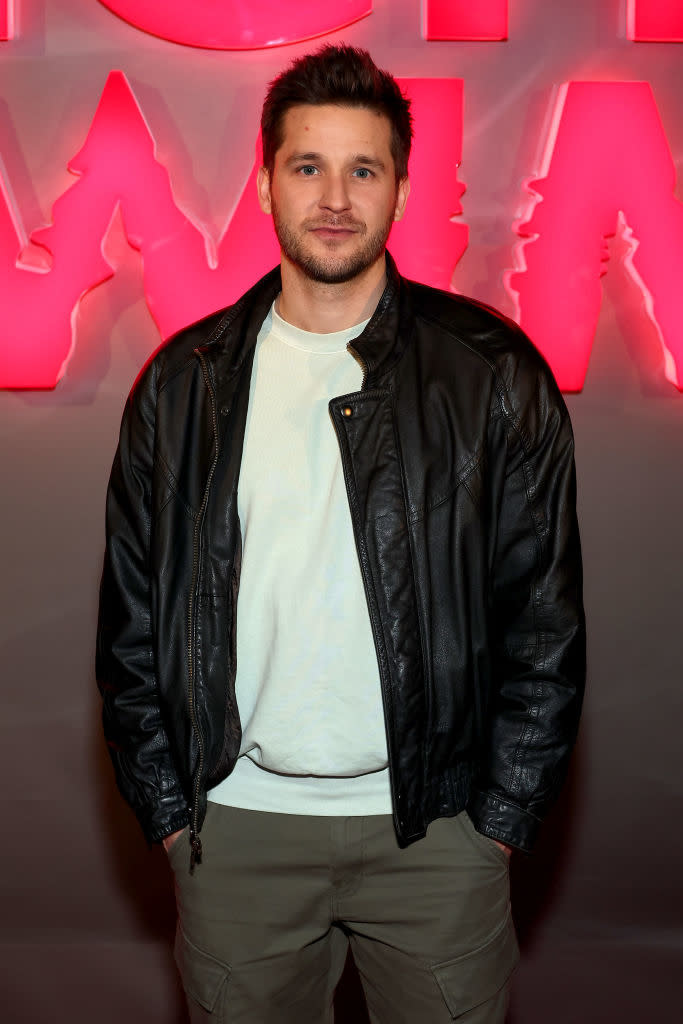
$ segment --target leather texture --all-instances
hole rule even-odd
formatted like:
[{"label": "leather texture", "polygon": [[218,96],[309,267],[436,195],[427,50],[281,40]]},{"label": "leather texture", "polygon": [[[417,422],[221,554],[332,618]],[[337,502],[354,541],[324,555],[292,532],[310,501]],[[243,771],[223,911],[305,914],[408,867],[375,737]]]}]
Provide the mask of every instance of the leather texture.
[{"label": "leather texture", "polygon": [[[563,780],[578,726],[585,674],[585,633],[572,434],[567,410],[546,363],[517,326],[483,304],[403,280],[387,255],[387,285],[374,315],[351,347],[365,368],[362,391],[333,399],[328,406],[337,435],[379,667],[387,732],[395,831],[401,847],[422,837],[430,820],[467,810],[478,832],[527,851]],[[197,834],[205,812],[207,790],[231,773],[242,735],[235,697],[235,611],[239,588],[241,537],[236,498],[254,350],[258,330],[281,286],[277,268],[231,307],[183,331],[159,350],[140,375],[126,405],[107,497],[107,542],[101,590],[97,664],[105,730],[120,787],[152,842],[190,823]]]}]

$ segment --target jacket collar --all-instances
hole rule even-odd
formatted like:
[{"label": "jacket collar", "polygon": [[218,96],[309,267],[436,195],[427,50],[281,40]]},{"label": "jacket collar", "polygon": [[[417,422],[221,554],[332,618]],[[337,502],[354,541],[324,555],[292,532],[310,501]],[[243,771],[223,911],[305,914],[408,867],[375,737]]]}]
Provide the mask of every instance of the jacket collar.
[{"label": "jacket collar", "polygon": [[368,389],[381,385],[382,381],[391,371],[402,355],[410,336],[410,312],[411,308],[409,284],[399,274],[395,263],[388,251],[386,257],[386,267],[387,281],[384,291],[372,316],[363,332],[349,346],[355,351],[364,365],[366,370],[364,388]]},{"label": "jacket collar", "polygon": [[[281,275],[279,265],[263,277],[232,306],[227,309],[201,349],[211,362],[217,384],[235,375],[254,348],[259,330],[273,302],[281,290]],[[365,366],[365,388],[377,386],[399,359],[409,338],[410,305],[408,284],[400,276],[393,258],[386,252],[387,283],[374,312],[363,332],[353,342],[351,347]]]}]

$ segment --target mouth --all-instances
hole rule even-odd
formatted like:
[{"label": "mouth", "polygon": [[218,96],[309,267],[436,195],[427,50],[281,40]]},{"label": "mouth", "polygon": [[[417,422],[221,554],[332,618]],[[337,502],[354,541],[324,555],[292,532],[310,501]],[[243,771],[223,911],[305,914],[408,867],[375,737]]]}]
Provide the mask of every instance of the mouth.
[{"label": "mouth", "polygon": [[311,229],[311,232],[317,237],[324,239],[344,240],[351,237],[357,233],[356,230],[348,227],[340,227],[325,225]]},{"label": "mouth", "polygon": [[309,231],[314,235],[322,240],[330,240],[343,241],[360,232],[358,226],[345,223],[336,224],[334,223],[322,223],[310,227]]}]

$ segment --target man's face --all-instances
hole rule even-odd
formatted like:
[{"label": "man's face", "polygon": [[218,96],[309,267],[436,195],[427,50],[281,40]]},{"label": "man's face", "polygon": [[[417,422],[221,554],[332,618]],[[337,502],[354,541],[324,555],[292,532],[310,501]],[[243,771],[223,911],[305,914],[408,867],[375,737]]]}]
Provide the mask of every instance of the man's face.
[{"label": "man's face", "polygon": [[328,105],[301,105],[288,109],[283,122],[283,141],[276,153],[272,176],[262,167],[258,179],[259,201],[264,212],[271,213],[283,257],[308,278],[330,284],[352,280],[383,259],[385,246],[393,222],[402,216],[409,190],[408,179],[396,184],[394,163],[390,149],[391,127],[386,116],[363,108]]}]

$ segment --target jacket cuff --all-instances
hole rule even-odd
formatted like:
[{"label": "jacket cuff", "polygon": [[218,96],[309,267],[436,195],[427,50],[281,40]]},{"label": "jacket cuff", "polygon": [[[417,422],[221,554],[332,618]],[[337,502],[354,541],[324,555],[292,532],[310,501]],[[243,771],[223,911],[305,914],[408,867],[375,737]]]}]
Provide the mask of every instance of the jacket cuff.
[{"label": "jacket cuff", "polygon": [[497,794],[474,789],[467,808],[469,816],[477,830],[484,835],[529,853],[535,841],[541,822],[539,818],[515,804],[505,800]]},{"label": "jacket cuff", "polygon": [[146,839],[149,844],[159,843],[165,837],[184,828],[189,822],[189,811],[184,802],[175,802],[170,806],[167,798],[160,804],[152,808],[147,808],[145,812],[136,813]]}]

